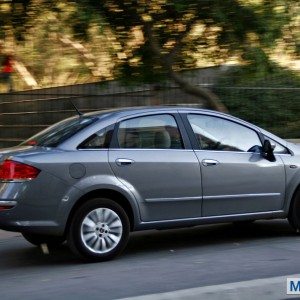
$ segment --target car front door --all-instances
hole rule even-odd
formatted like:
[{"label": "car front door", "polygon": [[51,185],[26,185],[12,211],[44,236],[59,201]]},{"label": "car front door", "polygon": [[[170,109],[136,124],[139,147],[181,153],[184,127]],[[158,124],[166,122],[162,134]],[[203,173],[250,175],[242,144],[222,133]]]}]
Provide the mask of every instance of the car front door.
[{"label": "car front door", "polygon": [[109,150],[109,160],[112,170],[119,179],[135,196],[139,204],[142,222],[179,219],[197,217],[201,217],[201,205],[202,199],[201,176],[198,160],[188,141],[181,119],[177,114],[162,113],[160,114],[146,115],[124,119],[119,122],[113,138],[113,146]]},{"label": "car front door", "polygon": [[200,114],[187,114],[183,117],[189,129],[196,148],[195,152],[199,160],[202,176],[203,194],[202,217],[238,214],[263,212],[281,210],[283,207],[285,192],[285,174],[283,162],[280,157],[276,157],[276,161],[270,161],[262,157],[260,151],[262,144],[258,134],[255,130],[237,122],[219,116]]}]

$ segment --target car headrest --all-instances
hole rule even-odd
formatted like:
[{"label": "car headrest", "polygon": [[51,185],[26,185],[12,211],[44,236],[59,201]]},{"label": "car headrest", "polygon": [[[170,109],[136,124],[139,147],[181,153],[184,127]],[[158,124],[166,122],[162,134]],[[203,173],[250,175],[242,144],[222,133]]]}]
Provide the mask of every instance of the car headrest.
[{"label": "car headrest", "polygon": [[171,147],[171,138],[169,133],[167,132],[169,131],[159,131],[155,133],[154,144],[155,142],[155,148],[168,149]]}]

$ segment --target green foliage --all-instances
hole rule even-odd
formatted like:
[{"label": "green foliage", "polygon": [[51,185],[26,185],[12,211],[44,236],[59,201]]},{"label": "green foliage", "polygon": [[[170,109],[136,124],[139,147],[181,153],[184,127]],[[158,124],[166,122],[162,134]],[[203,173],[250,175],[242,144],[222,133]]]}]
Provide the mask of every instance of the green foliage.
[{"label": "green foliage", "polygon": [[[283,1],[279,0],[250,1],[230,0],[156,0],[152,1],[120,0],[109,0],[105,1],[91,0],[76,1],[103,16],[107,23],[113,30],[116,37],[122,46],[121,51],[126,52],[126,57],[122,58],[118,75],[124,78],[134,80],[140,80],[149,82],[168,74],[164,67],[168,54],[172,54],[172,50],[177,47],[172,63],[173,68],[178,71],[195,67],[197,62],[193,55],[198,52],[198,56],[219,63],[234,55],[249,60],[249,48],[258,50],[269,48],[275,45],[276,40],[281,37],[283,26],[291,21],[290,8],[298,2],[294,0]],[[130,39],[133,27],[143,31],[144,41],[129,51],[124,49]],[[151,38],[146,29],[147,23],[151,25],[153,35],[161,49],[160,58],[151,48]],[[202,30],[195,30],[197,26],[202,26]],[[131,63],[138,58],[139,63]],[[189,33],[194,29],[193,35]]]},{"label": "green foliage", "polygon": [[300,77],[290,71],[283,69],[271,64],[263,72],[260,66],[252,64],[241,68],[236,68],[219,81],[215,90],[221,100],[229,110],[230,113],[257,125],[274,133],[284,138],[300,138]]},{"label": "green foliage", "polygon": [[[299,52],[299,41],[295,38],[297,30],[297,9],[299,5],[297,0],[175,0],[104,0],[5,0],[0,2],[0,43],[5,45],[7,52],[14,52],[33,75],[40,86],[45,86],[115,78],[122,79],[126,82],[151,82],[160,81],[170,76],[170,68],[166,67],[167,61],[173,70],[178,71],[194,68],[198,66],[199,61],[211,64],[220,64],[233,57],[240,61],[255,62],[264,66],[272,49],[285,32],[286,36],[285,42],[291,54]],[[153,39],[160,51],[153,51]],[[62,43],[68,38],[73,43]],[[147,29],[148,24],[151,28],[151,35]],[[69,56],[64,60],[62,56]]]},{"label": "green foliage", "polygon": [[[141,64],[131,64],[130,61],[126,60],[121,64],[120,69],[120,74],[119,78],[122,82],[126,84],[149,83],[153,83],[160,82],[166,80],[165,73],[163,69],[159,66],[159,62],[155,58],[150,48],[147,44],[143,47],[133,52],[133,56],[140,58]],[[156,68],[153,68],[153,64],[155,64]]]},{"label": "green foliage", "polygon": [[[54,0],[37,0],[19,1],[9,1],[4,5],[0,2],[0,55],[12,54],[17,62],[21,62],[27,69],[40,87],[81,83],[95,81],[101,79],[112,79],[112,69],[118,64],[113,62],[113,57],[117,43],[111,37],[111,30],[104,25],[100,15],[91,9],[87,9],[72,1]],[[19,90],[30,88],[20,73],[16,71],[13,78],[14,84],[14,89]],[[0,91],[7,91],[1,85]]]}]

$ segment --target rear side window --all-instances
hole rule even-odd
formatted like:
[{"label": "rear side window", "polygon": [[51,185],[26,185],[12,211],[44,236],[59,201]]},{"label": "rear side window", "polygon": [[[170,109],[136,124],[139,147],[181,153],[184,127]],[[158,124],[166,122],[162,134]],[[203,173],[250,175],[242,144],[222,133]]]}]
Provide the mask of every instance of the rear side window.
[{"label": "rear side window", "polygon": [[114,128],[114,126],[109,126],[107,127],[102,129],[91,136],[83,142],[78,146],[78,149],[105,149],[109,148]]},{"label": "rear side window", "polygon": [[21,145],[43,146],[46,147],[55,147],[68,139],[80,131],[89,126],[98,120],[97,118],[93,117],[78,117],[66,120],[65,120],[51,126],[43,131],[32,137],[20,144]]},{"label": "rear side window", "polygon": [[135,118],[121,122],[118,131],[118,142],[120,148],[149,149],[183,149],[183,144],[182,139],[176,122],[173,116],[165,114],[163,115],[158,115],[146,116]]}]

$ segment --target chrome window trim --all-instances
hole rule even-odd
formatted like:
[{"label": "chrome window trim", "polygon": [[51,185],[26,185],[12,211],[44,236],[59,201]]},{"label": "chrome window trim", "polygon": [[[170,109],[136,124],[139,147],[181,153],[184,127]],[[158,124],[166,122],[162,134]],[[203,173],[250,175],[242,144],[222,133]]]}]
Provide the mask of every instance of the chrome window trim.
[{"label": "chrome window trim", "polygon": [[106,151],[110,149],[108,148],[85,148],[87,149],[81,148],[76,149],[79,151]]},{"label": "chrome window trim", "polygon": [[[205,152],[222,153],[228,153],[245,154],[250,154],[261,155],[261,153],[255,152],[250,152],[234,151],[227,151],[219,150],[221,151],[213,150],[196,149],[193,151],[198,152]],[[281,155],[292,156],[292,154],[286,154],[274,153],[275,156]]]},{"label": "chrome window trim", "polygon": [[255,152],[251,152],[235,151],[231,151],[225,150],[227,151],[219,150],[220,151],[216,150],[212,150],[198,149],[193,150],[196,152],[206,152],[221,153],[230,153],[245,154],[250,154],[261,155],[261,153]]},{"label": "chrome window trim", "polygon": [[109,151],[115,150],[122,151],[171,151],[181,151],[190,152],[194,152],[194,150],[190,149],[174,149],[170,148],[166,149],[162,148],[163,149],[151,148],[109,148]]}]

